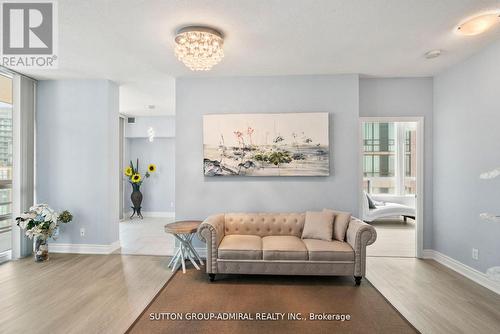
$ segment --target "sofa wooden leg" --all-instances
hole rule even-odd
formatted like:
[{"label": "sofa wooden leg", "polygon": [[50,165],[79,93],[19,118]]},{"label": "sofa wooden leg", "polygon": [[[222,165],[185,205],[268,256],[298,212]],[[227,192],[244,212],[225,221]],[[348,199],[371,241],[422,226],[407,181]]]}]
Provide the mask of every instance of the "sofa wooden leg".
[{"label": "sofa wooden leg", "polygon": [[354,276],[355,281],[355,285],[358,286],[359,286],[361,282],[362,276]]},{"label": "sofa wooden leg", "polygon": [[214,274],[209,274],[208,273],[210,282],[214,282],[215,280],[216,275]]}]

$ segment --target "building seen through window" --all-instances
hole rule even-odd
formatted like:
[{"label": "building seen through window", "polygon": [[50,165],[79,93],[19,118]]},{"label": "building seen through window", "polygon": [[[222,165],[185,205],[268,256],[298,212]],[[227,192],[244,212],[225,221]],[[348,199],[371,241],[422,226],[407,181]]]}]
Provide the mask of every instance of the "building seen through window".
[{"label": "building seen through window", "polygon": [[13,151],[13,142],[12,101],[12,78],[4,75],[0,74],[0,252],[11,249],[11,235],[12,213],[12,173]]},{"label": "building seen through window", "polygon": [[[416,126],[412,123],[390,122],[385,123],[375,122],[365,122],[363,126],[363,187],[366,192],[374,194],[393,194],[397,195],[412,194],[416,194]],[[398,177],[401,173],[404,189],[398,189]],[[398,163],[398,159],[402,159],[404,156],[404,163]],[[398,166],[402,171],[398,173]],[[404,150],[400,153],[398,150]]]}]

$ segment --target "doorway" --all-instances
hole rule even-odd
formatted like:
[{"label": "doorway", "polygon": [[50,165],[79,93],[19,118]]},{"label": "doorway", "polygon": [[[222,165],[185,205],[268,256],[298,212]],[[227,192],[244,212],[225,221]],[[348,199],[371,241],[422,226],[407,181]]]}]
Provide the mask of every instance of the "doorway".
[{"label": "doorway", "polygon": [[[173,255],[174,245],[174,238],[169,234],[165,233],[164,226],[174,221],[175,213],[174,207],[175,191],[175,135],[173,131],[175,124],[175,118],[164,116],[131,116],[127,115],[120,118],[120,171],[120,212],[119,235],[121,247],[119,253],[130,255],[152,255],[169,256]],[[125,170],[132,164],[141,176],[139,186],[142,195],[141,208],[142,218],[134,212],[131,198],[132,188],[132,181],[129,176],[125,175]],[[148,173],[149,165],[154,165],[154,170]]]},{"label": "doorway", "polygon": [[360,213],[361,219],[375,227],[377,231],[377,241],[367,249],[367,256],[410,257],[420,257],[422,252],[422,220],[423,154],[423,118],[388,118],[384,117],[378,118],[369,117],[360,119]]},{"label": "doorway", "polygon": [[118,174],[119,180],[119,220],[122,221],[124,220],[124,184],[123,179],[124,171],[124,167],[126,164],[124,157],[124,151],[125,129],[125,117],[121,116],[119,118],[119,176]]}]

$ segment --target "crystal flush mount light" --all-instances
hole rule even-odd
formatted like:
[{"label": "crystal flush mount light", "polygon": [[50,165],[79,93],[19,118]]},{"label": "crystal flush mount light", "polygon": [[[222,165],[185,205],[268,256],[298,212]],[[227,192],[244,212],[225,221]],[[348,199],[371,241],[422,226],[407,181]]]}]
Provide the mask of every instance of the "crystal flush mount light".
[{"label": "crystal flush mount light", "polygon": [[208,71],[215,65],[221,61],[224,56],[223,47],[223,38],[222,33],[212,28],[197,26],[190,26],[179,29],[177,32],[175,39],[175,53],[178,58],[182,62],[193,71]]},{"label": "crystal flush mount light", "polygon": [[496,24],[500,23],[500,12],[491,12],[490,13],[486,13],[473,17],[462,23],[458,26],[456,31],[460,34],[467,36],[472,36],[480,34],[486,31]]}]

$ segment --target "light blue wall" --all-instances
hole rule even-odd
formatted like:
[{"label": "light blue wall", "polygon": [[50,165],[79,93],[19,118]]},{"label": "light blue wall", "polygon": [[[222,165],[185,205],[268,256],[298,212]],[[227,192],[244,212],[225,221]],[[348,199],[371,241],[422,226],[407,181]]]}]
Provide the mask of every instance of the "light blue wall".
[{"label": "light blue wall", "polygon": [[[43,80],[38,82],[37,92],[36,125],[36,192],[37,202],[47,203],[56,210],[69,209],[74,215],[74,221],[61,229],[61,234],[57,242],[79,244],[110,244],[118,239],[118,181],[118,86],[107,80]],[[86,232],[85,238],[80,236],[80,228],[85,228]]]},{"label": "light blue wall", "polygon": [[[434,88],[434,246],[436,250],[474,268],[484,272],[487,268],[500,265],[500,223],[484,222],[478,217],[481,212],[500,214],[500,178],[486,181],[479,179],[479,174],[500,166],[500,41],[499,41],[462,63],[456,65],[435,77]],[[473,260],[470,255],[473,247],[479,249],[479,260]]]},{"label": "light blue wall", "polygon": [[424,230],[424,238],[423,243],[424,249],[428,248],[432,248],[433,220],[433,142],[432,138],[433,134],[433,78],[362,78],[360,81],[360,99],[359,103],[360,107],[360,116],[383,117],[392,117],[397,116],[404,117],[415,116],[424,117],[424,154],[425,158],[424,175],[424,220],[423,224]]},{"label": "light blue wall", "polygon": [[[126,151],[127,160],[133,159],[134,163],[139,157],[141,171],[144,171],[148,163],[154,163],[157,167],[157,171],[151,174],[150,178],[144,181],[141,190],[143,197],[142,210],[145,212],[174,212],[175,208],[175,138],[155,138],[153,142],[149,142],[147,138],[127,138],[127,153]],[[131,185],[125,180],[124,191],[124,196],[125,212],[129,212],[132,206],[130,198],[131,190]]]},{"label": "light blue wall", "polygon": [[148,137],[148,129],[151,128],[153,129],[156,137],[166,137],[171,138],[175,137],[175,116],[152,116],[150,117],[144,116],[140,117],[135,117],[135,123],[131,124],[125,122],[125,137],[130,138],[143,138]]},{"label": "light blue wall", "polygon": [[[301,212],[308,210],[317,210],[328,207],[357,213],[358,207],[358,107],[358,92],[359,84],[357,75],[336,75],[330,76],[233,77],[219,78],[182,78],[177,80],[176,97],[176,215],[178,219],[196,218],[203,219],[209,215],[220,212],[242,211]],[[203,177],[203,164],[202,115],[212,113],[270,113],[273,112],[330,112],[330,148],[331,176],[324,177]]]}]

